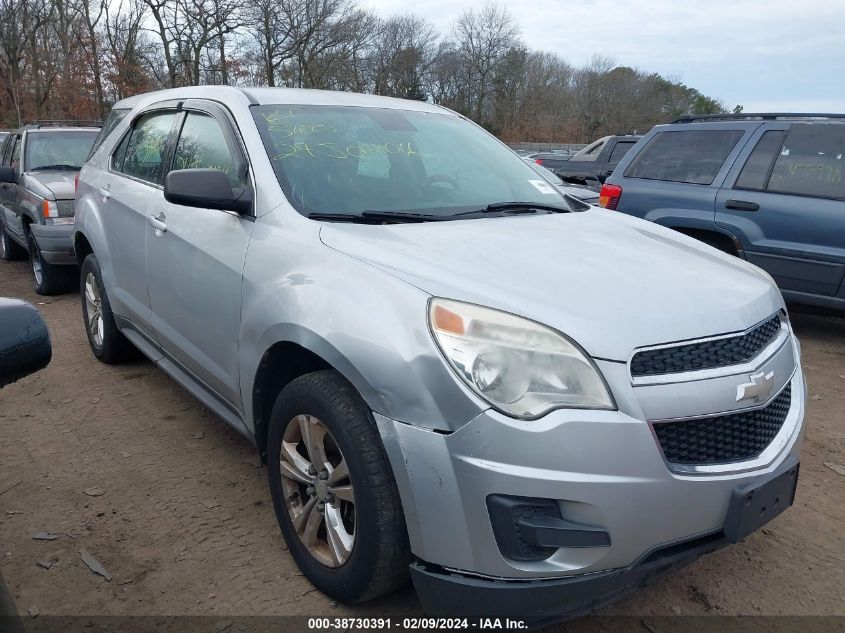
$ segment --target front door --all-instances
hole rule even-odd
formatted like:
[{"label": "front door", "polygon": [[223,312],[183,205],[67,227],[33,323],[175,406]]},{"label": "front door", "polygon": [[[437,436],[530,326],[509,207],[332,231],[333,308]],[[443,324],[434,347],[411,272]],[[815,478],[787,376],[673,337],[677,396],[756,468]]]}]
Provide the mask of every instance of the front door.
[{"label": "front door", "polygon": [[[148,210],[147,266],[150,303],[156,336],[164,352],[238,412],[242,411],[239,385],[238,350],[241,310],[241,287],[244,262],[254,223],[252,218],[232,212],[188,207],[167,203],[161,191],[157,191]],[[219,169],[227,174],[233,187],[250,187],[246,162],[233,127],[221,107],[201,102],[186,101],[180,131],[173,158],[172,169],[203,168]]]}]

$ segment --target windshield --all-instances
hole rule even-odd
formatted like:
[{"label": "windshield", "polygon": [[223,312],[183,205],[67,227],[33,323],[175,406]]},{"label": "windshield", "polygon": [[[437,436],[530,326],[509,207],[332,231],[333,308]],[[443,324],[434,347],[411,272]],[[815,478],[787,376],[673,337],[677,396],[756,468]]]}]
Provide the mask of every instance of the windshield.
[{"label": "windshield", "polygon": [[33,131],[28,133],[26,145],[25,166],[24,172],[42,169],[78,169],[82,166],[97,135],[98,131],[94,130],[87,131]]},{"label": "windshield", "polygon": [[491,204],[516,201],[566,207],[567,203],[553,187],[513,152],[480,128],[454,115],[378,108],[338,106],[282,105],[253,107],[253,115],[281,186],[289,201],[303,214],[324,213],[357,215],[366,212],[406,212],[445,216],[485,208]]}]

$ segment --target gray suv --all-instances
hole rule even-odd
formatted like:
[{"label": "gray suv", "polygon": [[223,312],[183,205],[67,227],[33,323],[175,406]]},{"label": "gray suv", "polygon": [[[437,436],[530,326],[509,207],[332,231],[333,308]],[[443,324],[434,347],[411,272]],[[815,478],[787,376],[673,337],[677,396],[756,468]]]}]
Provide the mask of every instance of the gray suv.
[{"label": "gray suv", "polygon": [[50,295],[66,291],[77,281],[76,262],[72,249],[71,233],[74,213],[75,178],[100,131],[99,124],[61,121],[37,123],[12,131],[0,147],[0,259],[9,260],[29,255],[36,293]]},{"label": "gray suv", "polygon": [[114,364],[134,345],[254,445],[265,462],[277,519],[294,559],[317,588],[338,600],[354,603],[384,594],[411,577],[426,611],[454,615],[513,615],[541,622],[588,611],[725,543],[739,541],[793,503],[806,397],[799,348],[777,287],[762,270],[660,226],[597,209],[560,192],[507,147],[462,116],[428,103],[336,92],[219,86],[175,89],[138,97],[80,172],[73,244],[81,266],[82,316],[94,356]]}]

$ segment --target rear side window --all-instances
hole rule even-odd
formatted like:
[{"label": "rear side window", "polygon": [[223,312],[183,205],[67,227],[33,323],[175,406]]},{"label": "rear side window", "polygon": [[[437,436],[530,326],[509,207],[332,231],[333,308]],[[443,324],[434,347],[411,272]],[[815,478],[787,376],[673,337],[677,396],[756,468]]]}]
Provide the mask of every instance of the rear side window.
[{"label": "rear side window", "polygon": [[615,145],[612,151],[607,164],[618,164],[625,155],[632,148],[635,143],[633,142],[620,142]]},{"label": "rear side window", "polygon": [[163,176],[163,161],[167,142],[176,114],[175,112],[154,112],[139,117],[126,141],[122,142],[115,155],[114,168],[125,174],[155,184],[160,184]]},{"label": "rear side window", "polygon": [[832,123],[795,123],[790,128],[777,157],[767,187],[768,192],[840,199],[845,199],[845,141],[845,125]]},{"label": "rear side window", "polygon": [[736,182],[735,187],[740,189],[761,190],[765,189],[775,160],[780,152],[786,132],[778,130],[770,130],[763,134],[745,164]]},{"label": "rear side window", "polygon": [[685,130],[660,132],[653,137],[625,171],[626,177],[706,185],[712,184],[723,163],[744,133],[740,130]]},{"label": "rear side window", "polygon": [[595,161],[600,153],[605,144],[606,139],[600,139],[600,140],[574,154],[570,160],[575,161]]},{"label": "rear side window", "polygon": [[126,116],[132,110],[128,108],[124,109],[112,109],[105,121],[98,135],[95,140],[85,161],[89,160],[106,139],[109,135]]}]

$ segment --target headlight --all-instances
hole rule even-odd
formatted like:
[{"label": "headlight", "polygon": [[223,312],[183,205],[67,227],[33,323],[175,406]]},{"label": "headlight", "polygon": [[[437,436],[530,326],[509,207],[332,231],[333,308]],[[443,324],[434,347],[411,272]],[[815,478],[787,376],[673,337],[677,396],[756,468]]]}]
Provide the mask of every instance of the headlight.
[{"label": "headlight", "polygon": [[614,409],[615,405],[603,378],[592,361],[575,343],[559,333],[532,321],[503,312],[466,303],[441,299],[431,299],[429,306],[429,326],[439,347],[452,368],[479,396],[504,413],[521,418],[537,418],[556,408]]}]

